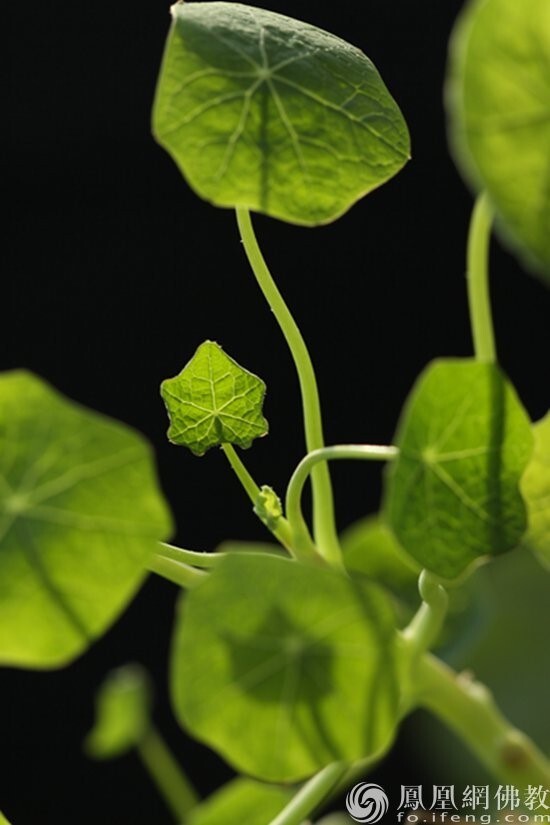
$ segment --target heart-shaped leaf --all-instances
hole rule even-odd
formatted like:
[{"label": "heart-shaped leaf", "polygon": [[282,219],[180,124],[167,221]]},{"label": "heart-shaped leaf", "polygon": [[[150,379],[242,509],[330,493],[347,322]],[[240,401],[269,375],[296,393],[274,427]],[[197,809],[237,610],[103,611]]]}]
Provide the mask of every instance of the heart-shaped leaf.
[{"label": "heart-shaped leaf", "polygon": [[546,0],[473,0],[467,6],[457,25],[452,41],[448,74],[448,105],[451,141],[459,168],[476,188],[486,189],[502,221],[496,225],[530,263],[550,281],[550,187],[548,183],[550,150],[550,3]]},{"label": "heart-shaped leaf", "polygon": [[153,117],[155,136],[176,162],[197,194],[221,207],[245,207],[297,224],[313,225],[334,220],[362,196],[394,176],[409,158],[409,136],[402,115],[370,60],[359,49],[313,26],[262,9],[231,2],[178,3],[172,7],[173,19],[158,86]]},{"label": "heart-shaped leaf", "polygon": [[142,437],[127,427],[70,402],[32,374],[13,372],[0,376],[0,663],[32,667],[50,667],[64,664],[86,649],[116,618],[145,578],[146,566],[158,540],[168,537],[171,527],[169,513],[158,487],[150,449]]},{"label": "heart-shaped leaf", "polygon": [[356,584],[341,574],[325,568],[312,568],[270,555],[238,554],[225,558],[201,585],[185,596],[177,625],[172,654],[172,694],[176,712],[184,728],[218,751],[240,771],[268,781],[298,781],[337,760],[355,760],[375,753],[389,744],[397,723],[399,702],[393,612],[383,594],[373,585]]},{"label": "heart-shaped leaf", "polygon": [[249,447],[254,439],[267,434],[268,424],[261,412],[266,388],[263,381],[240,366],[214,342],[207,341],[200,345],[192,359],[176,377],[163,381],[161,391],[171,422],[167,437],[175,444],[186,446],[196,455],[203,455],[209,448],[225,443],[235,444],[243,448]]},{"label": "heart-shaped leaf", "polygon": [[517,545],[526,527],[525,505],[519,491],[519,481],[531,455],[533,439],[529,420],[514,390],[497,366],[468,360],[440,360],[430,365],[420,377],[408,401],[396,438],[400,453],[387,475],[385,510],[388,521],[404,549],[423,566],[441,576],[451,578],[457,576],[479,557],[503,553]]}]

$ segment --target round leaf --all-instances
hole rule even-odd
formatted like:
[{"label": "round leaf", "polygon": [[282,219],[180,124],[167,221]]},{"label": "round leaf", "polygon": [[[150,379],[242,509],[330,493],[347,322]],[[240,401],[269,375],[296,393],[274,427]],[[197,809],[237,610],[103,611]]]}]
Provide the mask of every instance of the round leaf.
[{"label": "round leaf", "polygon": [[450,54],[448,100],[451,139],[459,168],[476,188],[486,189],[502,220],[501,228],[526,259],[550,281],[550,188],[548,183],[550,150],[550,5],[547,0],[475,0],[469,3],[456,28]]},{"label": "round leaf", "polygon": [[146,564],[157,542],[170,532],[170,516],[158,488],[149,447],[141,436],[123,425],[73,404],[32,374],[13,372],[0,376],[0,663],[41,668],[62,665],[86,649],[116,618],[144,579]]},{"label": "round leaf", "polygon": [[161,386],[161,393],[167,409],[171,423],[168,433],[169,440],[174,444],[186,446],[196,455],[203,455],[209,448],[225,443],[232,443],[244,448],[250,447],[253,439],[267,434],[268,424],[261,412],[266,388],[263,381],[240,366],[214,342],[207,341],[200,345],[193,357],[178,376],[164,381]]},{"label": "round leaf", "polygon": [[533,426],[535,446],[532,458],[524,475],[521,482],[521,489],[527,503],[528,511],[528,529],[525,539],[526,544],[535,551],[542,563],[550,569],[550,411],[544,418]]},{"label": "round leaf", "polygon": [[404,549],[423,566],[443,577],[455,578],[480,556],[500,554],[516,546],[526,528],[526,512],[518,484],[532,452],[532,439],[530,422],[514,390],[496,366],[468,360],[440,360],[430,365],[419,379],[407,404],[396,438],[400,453],[387,475],[385,510],[389,523]]},{"label": "round leaf", "polygon": [[205,582],[186,596],[178,622],[172,654],[172,694],[177,714],[185,729],[218,751],[239,770],[268,781],[294,781],[305,778],[333,761],[360,759],[388,745],[397,723],[398,693],[395,658],[393,613],[383,595],[373,586],[357,585],[341,574],[322,568],[310,568],[276,556],[230,555],[218,566]]},{"label": "round leaf", "polygon": [[107,759],[119,756],[140,744],[150,726],[150,685],[146,672],[139,665],[126,665],[110,673],[101,686],[96,697],[96,721],[85,742],[85,749],[89,755],[97,759]]},{"label": "round leaf", "polygon": [[292,790],[262,783],[244,778],[237,778],[223,787],[203,802],[189,814],[186,825],[219,825],[223,823],[242,823],[248,825],[264,825],[278,814],[290,800],[294,794]]},{"label": "round leaf", "polygon": [[370,60],[361,51],[333,35],[288,17],[233,2],[178,3],[172,7],[173,19],[157,90],[153,121],[157,140],[170,153],[197,194],[221,207],[246,207],[293,223],[313,225],[334,220],[360,198],[395,175],[409,158],[409,137],[404,119]]}]

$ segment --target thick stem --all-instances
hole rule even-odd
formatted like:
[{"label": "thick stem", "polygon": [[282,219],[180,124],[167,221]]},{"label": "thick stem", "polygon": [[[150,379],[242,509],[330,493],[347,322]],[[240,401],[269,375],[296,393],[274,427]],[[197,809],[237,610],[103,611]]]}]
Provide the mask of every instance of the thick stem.
[{"label": "thick stem", "polygon": [[[257,242],[248,210],[244,208],[236,208],[237,220],[244,247],[250,264],[262,292],[274,314],[290,349],[297,371],[301,390],[306,444],[308,452],[322,448],[324,444],[323,430],[319,396],[315,374],[308,350],[298,327],[274,281],[265,262]],[[335,525],[332,488],[327,465],[321,462],[312,472],[313,511],[314,533],[319,552],[331,563],[341,564],[341,552]]]},{"label": "thick stem", "polygon": [[348,766],[344,763],[333,763],[322,770],[303,785],[293,798],[269,825],[301,825],[311,812],[329,795],[332,790],[347,772]]},{"label": "thick stem", "polygon": [[477,200],[473,210],[468,239],[467,256],[467,276],[470,319],[476,359],[485,363],[494,363],[496,359],[496,353],[489,290],[489,269],[488,265],[490,238],[493,214],[486,194],[482,194]]},{"label": "thick stem", "polygon": [[496,706],[488,688],[465,675],[459,675],[431,654],[425,654],[418,663],[414,687],[416,699],[415,703],[432,712],[457,734],[500,783],[526,788],[529,785],[550,787],[550,762],[528,737],[509,723]]},{"label": "thick stem", "polygon": [[164,800],[178,823],[183,823],[188,814],[200,801],[195,789],[156,730],[151,728],[137,748],[137,752]]},{"label": "thick stem", "polygon": [[422,603],[418,611],[403,632],[403,638],[407,641],[413,662],[419,655],[430,649],[437,639],[443,625],[448,610],[448,594],[437,578],[427,570],[422,570],[419,579],[419,592],[422,599]]},{"label": "thick stem", "polygon": [[[237,476],[254,507],[255,506],[261,493],[260,489],[246,468],[240,457],[232,445],[224,442],[221,446],[230,464]],[[290,526],[285,518],[282,517],[277,520],[277,524],[271,531],[273,534],[288,551],[292,553]]]},{"label": "thick stem", "polygon": [[208,568],[215,567],[227,555],[223,553],[214,553],[194,551],[189,550],[165,543],[159,543],[157,554],[178,562],[200,568]]},{"label": "thick stem", "polygon": [[[351,459],[360,460],[390,460],[396,457],[398,450],[392,446],[362,445],[337,445],[320,449],[309,453],[297,466],[291,478],[287,489],[286,500],[286,512],[292,532],[293,542],[296,547],[306,546],[310,540],[309,533],[302,511],[301,500],[304,486],[309,474],[314,472],[319,463],[331,460]],[[342,567],[341,559],[339,563]]]}]

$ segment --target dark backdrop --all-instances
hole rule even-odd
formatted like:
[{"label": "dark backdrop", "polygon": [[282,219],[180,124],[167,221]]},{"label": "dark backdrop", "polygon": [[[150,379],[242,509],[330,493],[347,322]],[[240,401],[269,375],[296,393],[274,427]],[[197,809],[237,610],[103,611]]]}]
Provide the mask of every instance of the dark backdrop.
[{"label": "dark backdrop", "polygon": [[[256,478],[281,490],[303,450],[297,384],[286,346],[247,269],[231,211],[214,210],[191,193],[169,158],[150,138],[149,113],[169,17],[167,4],[158,0],[133,3],[12,3],[12,88],[7,125],[1,135],[4,178],[11,182],[8,204],[11,219],[3,289],[0,367],[30,367],[72,398],[128,422],[149,436],[157,450],[161,479],[178,521],[178,540],[185,546],[212,550],[223,538],[263,538],[264,534],[220,452],[199,459],[165,442],[166,416],[157,393],[160,380],[177,373],[203,339],[213,338],[268,383],[266,410],[272,432],[245,456]],[[464,246],[471,201],[447,154],[441,89],[448,35],[460,1],[344,0],[325,6],[303,0],[265,0],[270,9],[306,19],[357,44],[374,60],[411,126],[414,159],[403,172],[335,224],[311,231],[257,218],[256,225],[266,255],[311,347],[324,402],[327,441],[389,442],[403,400],[419,370],[435,355],[468,355],[471,351],[464,282]],[[203,748],[188,742],[177,728],[168,707],[165,667],[176,590],[169,583],[151,579],[114,628],[83,657],[65,670],[45,674],[5,669],[0,675],[0,802],[17,825],[149,825],[170,820],[134,756],[98,765],[81,756],[81,740],[91,723],[93,692],[107,670],[130,659],[142,662],[153,672],[157,687],[157,721],[200,789],[209,792],[231,772]],[[495,318],[501,359],[533,416],[543,415],[549,398],[539,386],[547,333],[548,293],[495,244],[493,258]],[[345,525],[378,506],[379,468],[340,464],[334,468],[340,524]],[[423,780],[404,744],[376,776],[409,783]]]}]

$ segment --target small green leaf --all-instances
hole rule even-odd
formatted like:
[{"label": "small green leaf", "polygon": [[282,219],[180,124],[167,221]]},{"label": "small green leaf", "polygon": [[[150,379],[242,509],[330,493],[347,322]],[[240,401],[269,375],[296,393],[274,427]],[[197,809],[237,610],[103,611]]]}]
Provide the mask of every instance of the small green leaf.
[{"label": "small green leaf", "polygon": [[304,226],[332,221],[352,206],[354,202],[395,175],[409,159],[410,144],[407,128],[402,115],[371,61],[361,51],[333,35],[302,22],[269,11],[231,2],[176,3],[172,8],[173,19],[157,90],[153,119],[156,138],[173,157],[191,186],[204,198],[223,208],[241,206]]},{"label": "small green leaf", "polygon": [[486,189],[502,221],[500,227],[513,246],[519,249],[526,261],[550,280],[550,188],[548,184],[548,167],[550,155],[550,3],[546,0],[473,0],[467,6],[457,25],[452,41],[448,74],[448,105],[451,141],[459,168],[476,189]]},{"label": "small green leaf", "polygon": [[521,489],[527,503],[528,513],[528,530],[524,540],[527,545],[535,551],[541,562],[550,568],[550,411],[544,418],[533,426],[535,445],[533,455],[521,482]]},{"label": "small green leaf", "polygon": [[96,697],[96,722],[85,741],[85,750],[91,756],[97,759],[108,759],[122,755],[139,744],[148,731],[150,724],[150,685],[146,672],[139,665],[127,665],[111,672],[101,686]]},{"label": "small green leaf", "polygon": [[283,516],[283,510],[281,501],[273,489],[267,485],[263,485],[257,498],[254,508],[254,512],[270,530],[276,529],[277,522]]},{"label": "small green leaf", "polygon": [[440,360],[430,365],[419,379],[407,404],[396,438],[400,453],[387,475],[385,510],[389,523],[403,547],[421,565],[441,576],[451,578],[459,575],[474,561],[483,556],[500,554],[516,546],[526,527],[525,507],[518,488],[519,481],[531,454],[532,442],[530,422],[512,387],[496,366],[468,360]]},{"label": "small green leaf", "polygon": [[398,720],[398,691],[393,610],[376,586],[359,584],[332,570],[305,566],[273,556],[231,555],[218,565],[208,579],[185,597],[176,630],[172,654],[171,679],[173,701],[178,717],[185,729],[217,751],[240,771],[267,781],[289,782],[305,778],[333,761],[360,759],[389,744]]},{"label": "small green leaf", "polygon": [[200,345],[193,357],[178,376],[164,381],[161,386],[161,392],[171,422],[167,437],[174,444],[186,446],[196,455],[203,455],[209,448],[225,443],[235,444],[243,448],[248,448],[254,439],[266,435],[269,425],[261,413],[266,388],[263,381],[240,366],[222,350],[217,343],[207,341]]},{"label": "small green leaf", "polygon": [[293,795],[293,790],[265,784],[245,778],[237,778],[224,786],[193,810],[186,821],[186,825],[220,825],[220,823],[241,823],[245,825],[264,825],[278,814],[290,800]]},{"label": "small green leaf", "polygon": [[30,667],[50,667],[64,665],[88,647],[114,621],[141,584],[157,541],[168,537],[171,529],[170,516],[157,484],[150,448],[140,435],[123,425],[72,403],[35,376],[20,371],[0,375],[0,663]]}]

